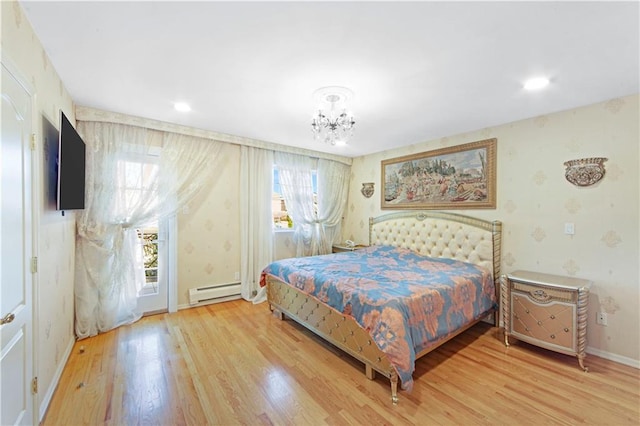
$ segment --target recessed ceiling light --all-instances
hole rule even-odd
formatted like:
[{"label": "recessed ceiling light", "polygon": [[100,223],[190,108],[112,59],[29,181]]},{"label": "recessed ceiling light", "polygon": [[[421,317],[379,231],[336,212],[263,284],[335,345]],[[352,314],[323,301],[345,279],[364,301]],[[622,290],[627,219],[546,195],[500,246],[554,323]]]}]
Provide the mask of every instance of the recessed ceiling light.
[{"label": "recessed ceiling light", "polygon": [[174,109],[181,112],[187,112],[191,111],[191,108],[187,103],[183,102],[176,102],[174,105]]},{"label": "recessed ceiling light", "polygon": [[526,81],[524,85],[524,89],[529,90],[537,90],[543,88],[549,84],[549,80],[547,78],[543,77],[536,77],[538,78],[533,78]]}]

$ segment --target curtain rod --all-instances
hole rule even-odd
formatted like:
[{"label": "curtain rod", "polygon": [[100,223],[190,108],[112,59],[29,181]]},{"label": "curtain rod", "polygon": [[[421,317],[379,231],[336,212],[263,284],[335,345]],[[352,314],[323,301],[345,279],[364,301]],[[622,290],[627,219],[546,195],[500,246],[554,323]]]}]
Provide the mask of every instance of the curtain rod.
[{"label": "curtain rod", "polygon": [[352,164],[352,158],[300,148],[238,136],[185,126],[162,121],[129,115],[121,113],[106,111],[94,108],[76,105],[75,110],[75,114],[76,120],[83,121],[106,122],[136,126],[159,131],[163,131],[213,140],[236,145],[242,145],[264,149],[308,156],[314,158],[318,158],[327,159],[350,165]]}]

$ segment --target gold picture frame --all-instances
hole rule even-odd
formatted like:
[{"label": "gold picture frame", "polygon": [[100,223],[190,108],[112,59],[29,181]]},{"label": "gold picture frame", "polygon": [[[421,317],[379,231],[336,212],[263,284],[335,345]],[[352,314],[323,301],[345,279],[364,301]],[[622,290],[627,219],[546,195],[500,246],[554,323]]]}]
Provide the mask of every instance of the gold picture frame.
[{"label": "gold picture frame", "polygon": [[493,138],[451,147],[384,160],[381,163],[381,178],[382,182],[381,209],[496,209],[496,153],[497,139]]}]

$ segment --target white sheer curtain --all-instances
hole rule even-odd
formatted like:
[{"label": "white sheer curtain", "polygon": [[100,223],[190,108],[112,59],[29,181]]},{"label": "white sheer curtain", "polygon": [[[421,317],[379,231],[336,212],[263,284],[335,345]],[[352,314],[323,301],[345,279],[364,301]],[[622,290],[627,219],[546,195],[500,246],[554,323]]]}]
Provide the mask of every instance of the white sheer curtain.
[{"label": "white sheer curtain", "polygon": [[[318,160],[294,154],[275,152],[275,161],[279,170],[281,190],[287,206],[287,210],[293,218],[294,226],[294,240],[297,256],[305,256],[330,253],[332,244],[339,235],[342,216],[346,203],[350,170],[349,166],[328,160]],[[317,169],[318,187],[317,209],[313,197],[312,172]]]},{"label": "white sheer curtain", "polygon": [[[78,130],[87,144],[86,191],[85,209],[77,216],[76,273],[75,283],[76,333],[79,338],[88,337],[137,320],[142,315],[137,310],[137,289],[141,287],[144,276],[134,254],[138,235],[136,230],[151,221],[172,215],[194,197],[196,193],[215,177],[221,143],[193,137],[149,130],[139,127],[109,123],[78,121]],[[159,155],[156,167],[144,167],[146,159]]]},{"label": "white sheer curtain", "polygon": [[241,295],[245,300],[257,302],[264,300],[264,294],[259,293],[259,283],[261,271],[273,260],[273,221],[272,208],[273,178],[273,152],[257,148],[241,146],[240,167],[240,225],[241,233],[240,237],[241,259]]},{"label": "white sheer curtain", "polygon": [[351,167],[345,164],[319,158],[317,170],[317,191],[318,219],[321,223],[325,234],[322,250],[323,253],[331,253],[333,244],[339,242],[341,237],[341,229],[342,219],[347,202],[350,177]]},{"label": "white sheer curtain", "polygon": [[320,254],[319,237],[321,230],[314,204],[313,194],[312,171],[316,168],[317,160],[303,156],[280,152],[275,152],[275,162],[279,172],[281,192],[287,207],[287,211],[294,221],[294,231],[293,240],[296,245],[296,257]]}]

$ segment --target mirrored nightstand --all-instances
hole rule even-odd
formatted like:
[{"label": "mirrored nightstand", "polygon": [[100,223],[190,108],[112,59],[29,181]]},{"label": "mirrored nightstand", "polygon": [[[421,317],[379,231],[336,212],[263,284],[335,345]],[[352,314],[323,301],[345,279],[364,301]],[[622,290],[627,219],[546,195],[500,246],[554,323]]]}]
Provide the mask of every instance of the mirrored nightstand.
[{"label": "mirrored nightstand", "polygon": [[505,345],[509,347],[509,337],[511,336],[528,343],[561,353],[577,356],[580,367],[585,371],[589,371],[584,365],[586,338],[588,297],[591,281],[576,278],[552,275],[528,271],[516,271],[501,277],[501,298],[505,336]]}]

